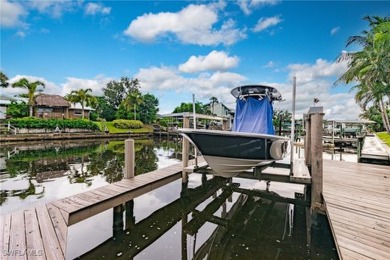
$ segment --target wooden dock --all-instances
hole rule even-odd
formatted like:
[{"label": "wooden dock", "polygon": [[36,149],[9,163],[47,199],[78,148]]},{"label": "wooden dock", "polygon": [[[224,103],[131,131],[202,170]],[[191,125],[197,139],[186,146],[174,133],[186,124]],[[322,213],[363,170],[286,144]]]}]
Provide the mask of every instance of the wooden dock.
[{"label": "wooden dock", "polygon": [[363,146],[359,160],[361,162],[372,162],[380,164],[385,164],[390,165],[390,149],[375,135],[367,135],[365,138]]},{"label": "wooden dock", "polygon": [[66,254],[67,232],[69,226],[94,215],[124,203],[132,199],[180,178],[182,173],[182,164],[178,163],[171,166],[117,182],[89,191],[51,202],[45,205],[41,205],[34,208],[5,215],[0,217],[0,245],[1,259],[66,259]]},{"label": "wooden dock", "polygon": [[[106,210],[117,206],[147,192],[178,179],[182,177],[182,164],[179,163],[168,167],[127,179],[86,192],[75,195],[33,208],[6,215],[0,218],[0,248],[2,255],[1,259],[66,259],[67,232],[69,226]],[[390,252],[390,168],[386,166],[323,160],[323,196],[329,220],[340,259],[388,259]]]},{"label": "wooden dock", "polygon": [[337,249],[340,259],[390,259],[390,167],[378,165],[337,161],[324,160],[323,195],[327,214],[331,227]]}]

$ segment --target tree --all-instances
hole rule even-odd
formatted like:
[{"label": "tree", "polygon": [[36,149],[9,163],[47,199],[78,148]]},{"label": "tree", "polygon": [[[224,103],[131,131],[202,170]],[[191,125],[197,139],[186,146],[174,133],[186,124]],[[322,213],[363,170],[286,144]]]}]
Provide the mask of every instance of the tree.
[{"label": "tree", "polygon": [[137,118],[136,114],[136,110],[137,106],[141,105],[143,101],[143,99],[142,94],[137,90],[133,90],[135,91],[130,92],[123,101],[124,108],[128,110],[129,112],[133,107],[134,111],[133,115],[135,121]]},{"label": "tree", "polygon": [[139,91],[140,87],[140,85],[138,79],[134,79],[132,78],[130,79],[126,77],[122,77],[120,82],[114,81],[110,81],[104,89],[103,87],[103,92],[105,97],[107,101],[114,109],[118,109],[121,104],[128,95],[133,92],[138,91]]},{"label": "tree", "polygon": [[348,84],[354,82],[359,82],[354,86],[350,90],[357,90],[355,97],[356,103],[357,101],[365,112],[369,103],[379,107],[384,127],[389,134],[390,132],[390,121],[387,113],[385,97],[389,103],[390,99],[390,24],[390,17],[383,18],[375,16],[366,16],[364,19],[369,23],[370,31],[362,31],[362,35],[348,37],[347,46],[355,43],[362,46],[362,50],[355,52],[345,52],[338,58],[338,62],[344,61],[348,61],[348,69],[335,83],[335,85],[341,82]]},{"label": "tree", "polygon": [[143,95],[143,101],[141,105],[140,103],[139,110],[140,119],[143,123],[147,124],[151,124],[157,120],[157,113],[159,110],[158,108],[159,104],[159,100],[153,95],[148,93],[148,94]]},{"label": "tree", "polygon": [[28,105],[24,102],[11,101],[11,104],[8,105],[7,110],[7,116],[9,116],[15,118],[25,117],[28,116],[29,110]]},{"label": "tree", "polygon": [[[193,103],[184,103],[184,102],[174,109],[173,113],[191,112],[193,112]],[[201,114],[207,114],[208,109],[207,106],[203,105],[202,102],[197,101],[195,104],[195,112]]]},{"label": "tree", "polygon": [[283,125],[283,123],[288,122],[290,122],[291,124],[292,118],[292,114],[287,110],[281,110],[275,109],[273,117],[273,122],[275,129],[279,129],[279,135],[282,135]]},{"label": "tree", "polygon": [[213,96],[213,97],[210,98],[210,103],[211,101],[210,105],[211,105],[212,114],[214,115],[214,105],[215,103],[219,103],[218,99],[217,98]]},{"label": "tree", "polygon": [[[371,106],[361,114],[360,115],[361,118],[363,118],[374,121],[376,123],[372,124],[368,124],[367,128],[376,132],[380,132],[385,130],[383,126],[383,123],[381,113],[378,106]],[[390,116],[390,108],[388,108],[387,111],[388,116]]]},{"label": "tree", "polygon": [[0,72],[0,87],[4,88],[8,87],[9,83],[6,81],[8,81],[8,77],[1,71]]},{"label": "tree", "polygon": [[21,78],[20,80],[12,84],[12,87],[23,88],[27,89],[29,93],[20,95],[20,96],[27,97],[28,99],[29,111],[29,115],[32,116],[33,116],[33,109],[34,103],[35,93],[37,90],[38,86],[42,86],[44,89],[45,85],[43,82],[39,81],[30,82],[25,78]]},{"label": "tree", "polygon": [[82,119],[84,119],[84,112],[85,106],[92,106],[96,104],[97,102],[96,97],[88,93],[93,91],[89,87],[88,89],[84,89],[74,90],[69,94],[65,97],[65,99],[71,102],[76,103],[80,103],[82,107]]},{"label": "tree", "polygon": [[97,120],[98,118],[102,118],[106,120],[107,121],[111,121],[115,119],[116,118],[115,115],[116,112],[114,108],[108,104],[107,100],[102,96],[95,96],[97,103],[92,105],[92,107],[96,110],[91,113],[91,120]]}]

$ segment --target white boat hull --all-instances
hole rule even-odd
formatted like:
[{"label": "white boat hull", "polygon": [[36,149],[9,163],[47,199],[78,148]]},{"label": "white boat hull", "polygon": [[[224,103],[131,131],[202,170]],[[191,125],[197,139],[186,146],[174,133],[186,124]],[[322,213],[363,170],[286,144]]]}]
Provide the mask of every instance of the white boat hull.
[{"label": "white boat hull", "polygon": [[258,166],[263,166],[271,164],[275,160],[261,160],[251,159],[231,158],[212,156],[203,155],[204,159],[208,163],[209,167],[215,171],[218,175],[226,178],[230,178],[236,176],[241,172],[247,171],[252,169]]}]

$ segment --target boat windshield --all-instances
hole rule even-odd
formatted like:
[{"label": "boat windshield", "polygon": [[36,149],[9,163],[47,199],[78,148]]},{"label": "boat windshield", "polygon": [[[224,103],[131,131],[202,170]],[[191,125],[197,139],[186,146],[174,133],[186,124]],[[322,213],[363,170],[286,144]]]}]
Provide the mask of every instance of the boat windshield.
[{"label": "boat windshield", "polygon": [[248,97],[244,99],[238,98],[236,104],[236,113],[234,119],[232,131],[265,134],[274,135],[275,133],[273,125],[273,112],[272,101],[266,97],[262,98],[256,97]]}]

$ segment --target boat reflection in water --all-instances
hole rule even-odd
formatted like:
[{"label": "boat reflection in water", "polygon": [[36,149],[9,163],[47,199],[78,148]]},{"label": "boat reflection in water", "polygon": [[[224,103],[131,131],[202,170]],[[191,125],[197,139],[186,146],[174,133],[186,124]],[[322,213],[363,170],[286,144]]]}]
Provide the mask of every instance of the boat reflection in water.
[{"label": "boat reflection in water", "polygon": [[[137,201],[131,201],[114,210],[113,236],[96,248],[83,255],[80,259],[90,259],[101,258],[112,259],[119,256],[126,258],[149,259],[161,258],[172,259],[302,259],[315,259],[320,256],[324,259],[337,259],[337,255],[332,248],[332,243],[324,242],[323,238],[327,236],[328,241],[332,241],[330,233],[321,229],[322,234],[313,236],[315,230],[306,226],[306,202],[302,199],[286,198],[267,190],[252,190],[240,188],[238,183],[232,183],[230,179],[203,175],[202,182],[198,187],[189,188],[183,183],[180,197],[163,207],[156,210],[147,217],[137,222],[134,216],[134,205]],[[320,238],[321,242],[314,242],[315,238]],[[179,181],[171,184],[180,185]]]}]

